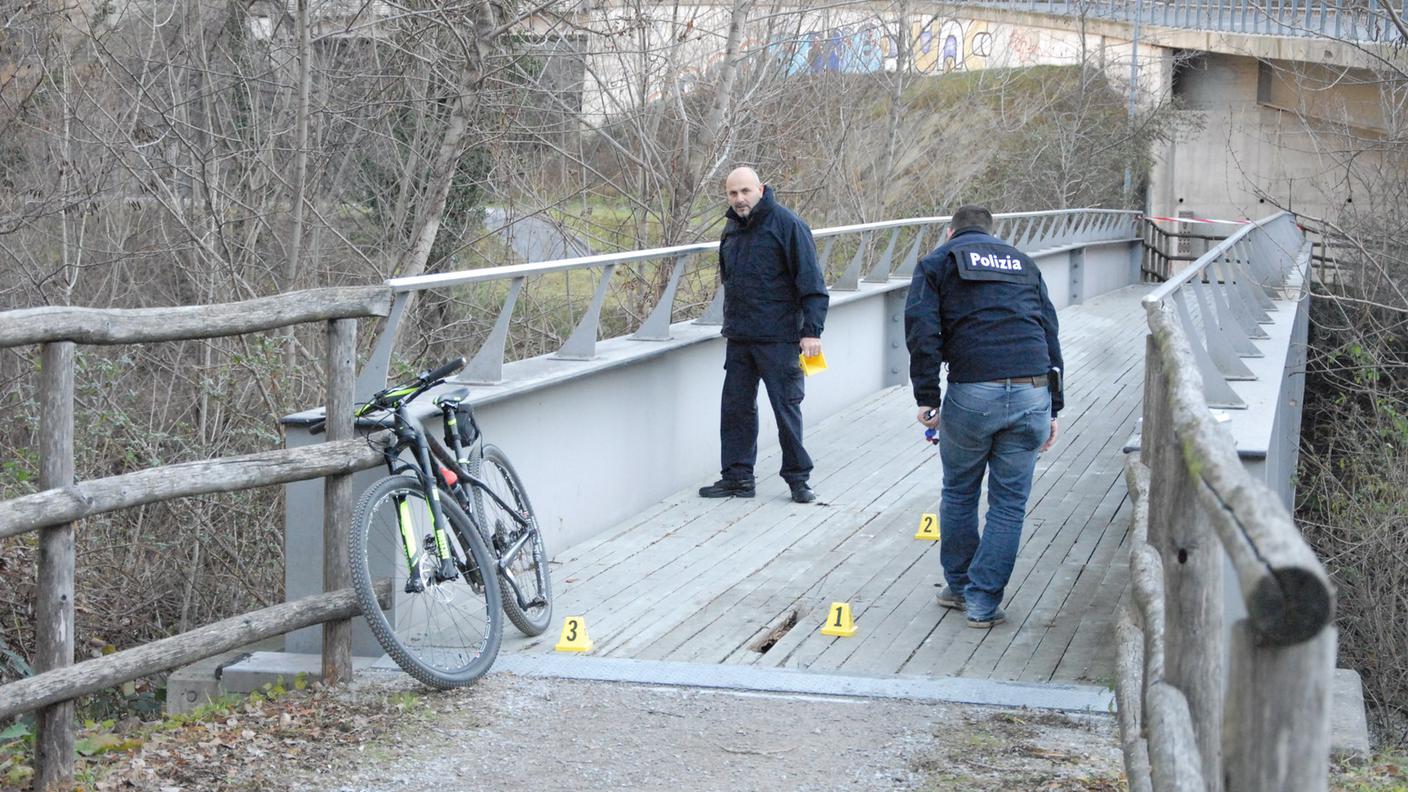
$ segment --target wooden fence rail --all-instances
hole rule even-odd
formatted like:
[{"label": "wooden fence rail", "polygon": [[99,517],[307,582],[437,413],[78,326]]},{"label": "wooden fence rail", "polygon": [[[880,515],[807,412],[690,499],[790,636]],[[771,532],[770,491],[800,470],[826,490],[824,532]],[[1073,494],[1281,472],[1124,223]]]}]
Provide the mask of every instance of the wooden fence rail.
[{"label": "wooden fence rail", "polygon": [[[1335,642],[1333,589],[1323,567],[1301,537],[1280,499],[1245,470],[1229,435],[1219,427],[1205,401],[1201,379],[1186,337],[1166,304],[1146,302],[1149,327],[1140,460],[1126,459],[1126,478],[1132,501],[1131,602],[1117,625],[1117,695],[1122,748],[1131,790],[1241,790],[1326,790],[1328,783],[1328,707]],[[1229,558],[1248,616],[1226,631],[1222,621],[1223,558]]]},{"label": "wooden fence rail", "polygon": [[[327,682],[343,681],[350,676],[350,619],[358,610],[347,580],[346,533],[350,515],[349,475],[381,461],[377,447],[352,437],[356,318],[388,316],[392,289],[379,286],[310,290],[228,304],[144,309],[38,308],[0,312],[0,348],[41,343],[40,492],[0,503],[0,539],[35,530],[40,531],[35,614],[37,642],[33,676],[0,687],[0,718],[37,709],[34,787],[41,792],[72,789],[75,739],[74,698],[103,688],[183,665],[263,638],[322,623],[325,637],[322,671]],[[234,491],[318,477],[326,478],[324,594],[255,611],[105,657],[74,665],[74,521],[124,508],[195,495]],[[313,321],[327,322],[328,442],[316,446],[169,465],[81,483],[74,483],[74,385],[76,343],[104,345],[189,340],[274,330]]]},{"label": "wooden fence rail", "polygon": [[230,492],[358,471],[376,466],[382,459],[380,452],[363,439],[329,442],[300,448],[181,463],[72,484],[0,502],[0,539],[118,510],[189,496]]}]

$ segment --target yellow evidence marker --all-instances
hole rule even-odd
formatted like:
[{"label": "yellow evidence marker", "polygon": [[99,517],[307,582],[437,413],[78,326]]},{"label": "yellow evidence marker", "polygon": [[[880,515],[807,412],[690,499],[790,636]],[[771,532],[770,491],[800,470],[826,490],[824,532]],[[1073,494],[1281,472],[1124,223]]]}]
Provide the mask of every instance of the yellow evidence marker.
[{"label": "yellow evidence marker", "polygon": [[592,651],[593,644],[588,636],[584,618],[576,616],[570,616],[565,618],[560,640],[555,646],[555,650],[559,652],[573,652],[580,653]]},{"label": "yellow evidence marker", "polygon": [[856,632],[850,604],[842,602],[833,602],[827,613],[827,618],[820,631],[822,635],[841,637],[853,637]]},{"label": "yellow evidence marker", "polygon": [[803,354],[799,356],[800,363],[803,373],[807,376],[827,370],[827,363],[824,354],[820,353],[810,358]]},{"label": "yellow evidence marker", "polygon": [[941,538],[940,533],[938,516],[933,513],[925,513],[921,515],[918,529],[914,537],[916,540],[926,540],[937,541]]}]

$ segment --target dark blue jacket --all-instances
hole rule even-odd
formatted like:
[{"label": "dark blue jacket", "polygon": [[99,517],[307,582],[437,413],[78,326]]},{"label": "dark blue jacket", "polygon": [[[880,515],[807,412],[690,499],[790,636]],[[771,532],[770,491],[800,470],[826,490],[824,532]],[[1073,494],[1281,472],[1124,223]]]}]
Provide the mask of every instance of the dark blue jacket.
[{"label": "dark blue jacket", "polygon": [[732,340],[746,341],[797,342],[803,337],[821,337],[829,301],[810,228],[792,212],[776,202],[772,188],[765,186],[763,196],[744,220],[729,208],[719,251],[719,261],[725,295],[722,335]]},{"label": "dark blue jacket", "polygon": [[[947,363],[949,382],[982,382],[1011,377],[1046,376],[1051,368],[1064,370],[1058,337],[1056,313],[1040,273],[1033,261],[1014,247],[977,229],[963,229],[919,262],[909,290],[905,312],[906,338],[911,357],[910,374],[917,405],[940,407],[940,365]],[[1062,391],[1053,392],[1052,417],[1064,406]]]}]

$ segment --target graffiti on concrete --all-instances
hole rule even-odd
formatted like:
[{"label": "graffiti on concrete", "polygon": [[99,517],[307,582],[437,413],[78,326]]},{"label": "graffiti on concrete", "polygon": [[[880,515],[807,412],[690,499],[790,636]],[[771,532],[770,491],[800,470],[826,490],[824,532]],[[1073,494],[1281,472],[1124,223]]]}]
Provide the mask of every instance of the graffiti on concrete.
[{"label": "graffiti on concrete", "polygon": [[[811,32],[787,39],[779,39],[768,43],[769,51],[786,64],[789,75],[833,73],[852,74],[897,70],[899,61],[899,43],[891,30],[876,24]],[[909,46],[908,61],[912,70],[928,74],[985,68],[988,59],[994,55],[994,35],[988,23],[951,19],[912,23],[908,36]]]}]

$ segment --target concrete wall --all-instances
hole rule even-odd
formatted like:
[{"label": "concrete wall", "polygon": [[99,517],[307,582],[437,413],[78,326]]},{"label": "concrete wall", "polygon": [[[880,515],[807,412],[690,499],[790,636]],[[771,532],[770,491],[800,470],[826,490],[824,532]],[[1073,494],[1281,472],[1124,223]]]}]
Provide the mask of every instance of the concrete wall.
[{"label": "concrete wall", "polygon": [[1370,182],[1384,160],[1368,151],[1385,122],[1377,87],[1368,72],[1339,69],[1332,72],[1321,65],[1261,61],[1248,57],[1216,53],[1199,56],[1177,71],[1177,97],[1185,107],[1179,114],[1186,128],[1158,154],[1159,163],[1151,175],[1150,204],[1153,215],[1176,216],[1181,210],[1194,216],[1233,220],[1263,217],[1279,206],[1314,216],[1335,216],[1353,196],[1348,185]]},{"label": "concrete wall", "polygon": [[[670,342],[642,342],[621,338],[601,342],[596,360],[575,362],[536,358],[505,365],[505,385],[472,387],[472,399],[487,439],[505,450],[526,483],[551,555],[634,516],[668,495],[712,481],[719,469],[719,397],[723,379],[724,340],[713,325],[674,324]],[[809,426],[882,389],[907,381],[908,357],[903,338],[903,305],[909,281],[894,280],[884,284],[862,284],[857,292],[834,292],[823,341],[830,370],[808,379],[803,412]],[[1136,241],[1036,254],[1058,309],[1072,303],[1071,272],[1081,273],[1080,300],[1107,290],[1137,282]],[[298,482],[287,486],[286,595],[290,599],[321,591],[322,482]],[[776,446],[776,428],[764,393],[759,393],[760,452]],[[288,635],[287,651],[317,652],[322,632],[315,628]],[[354,652],[380,653],[370,635],[359,622],[355,627]],[[289,426],[290,448],[313,441],[299,426]],[[378,469],[360,475],[354,487],[359,493],[384,472]],[[760,479],[776,475],[776,470],[758,469]]]}]

